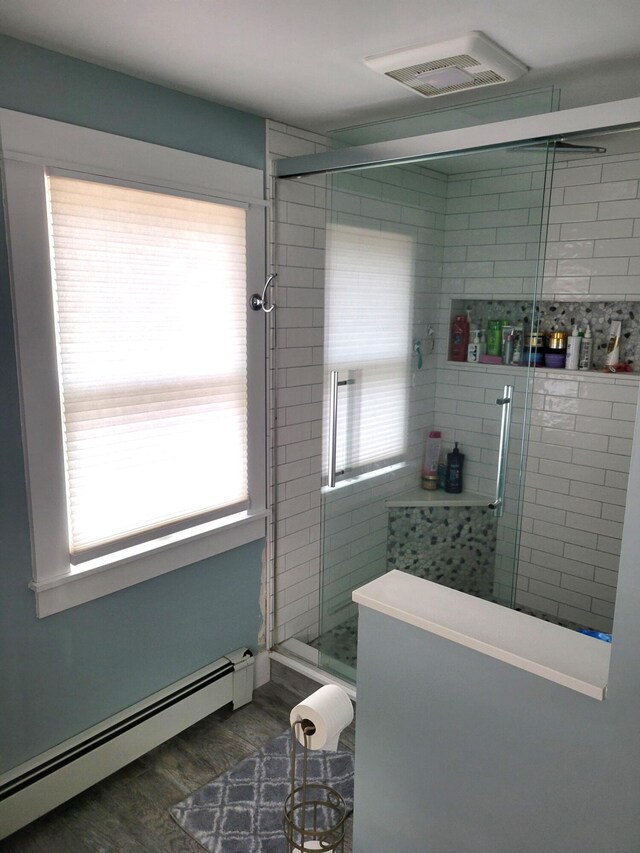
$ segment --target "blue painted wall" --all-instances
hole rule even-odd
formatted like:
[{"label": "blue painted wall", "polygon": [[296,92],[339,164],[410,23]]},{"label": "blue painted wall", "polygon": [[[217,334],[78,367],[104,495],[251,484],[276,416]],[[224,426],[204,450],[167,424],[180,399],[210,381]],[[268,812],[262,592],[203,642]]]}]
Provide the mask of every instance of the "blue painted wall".
[{"label": "blue painted wall", "polygon": [[607,698],[601,702],[368,608],[360,607],[358,654],[358,718],[353,851],[359,853],[374,851],[445,853],[636,853],[640,850],[640,722],[640,524],[640,418],[636,421],[619,576]]},{"label": "blue painted wall", "polygon": [[[41,620],[36,619],[34,596],[27,586],[31,576],[26,491],[23,466],[5,231],[0,215],[0,472],[0,774],[239,646],[247,645],[255,649],[260,623],[259,602],[262,540]],[[264,120],[0,36],[0,106],[23,111],[261,168],[264,163]]]},{"label": "blue painted wall", "polygon": [[0,106],[37,115],[262,169],[265,163],[265,121],[257,116],[184,94],[23,42],[0,35]]}]

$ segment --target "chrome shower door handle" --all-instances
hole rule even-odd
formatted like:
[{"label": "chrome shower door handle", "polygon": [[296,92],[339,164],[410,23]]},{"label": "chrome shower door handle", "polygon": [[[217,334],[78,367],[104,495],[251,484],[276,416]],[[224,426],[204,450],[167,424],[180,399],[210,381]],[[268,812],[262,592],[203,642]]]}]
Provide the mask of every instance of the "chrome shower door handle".
[{"label": "chrome shower door handle", "polygon": [[354,379],[338,381],[338,371],[331,371],[329,382],[329,413],[328,436],[328,461],[327,486],[333,488],[336,484],[336,477],[345,473],[345,470],[336,471],[337,454],[337,436],[338,414],[338,388],[344,386],[350,386],[354,384]]},{"label": "chrome shower door handle", "polygon": [[504,510],[504,506],[508,460],[508,455],[511,421],[511,417],[514,385],[505,385],[502,398],[496,399],[496,404],[501,406],[501,424],[497,473],[496,480],[496,495],[494,501],[487,506],[494,510],[495,517],[502,517]]},{"label": "chrome shower door handle", "polygon": [[335,487],[336,481],[337,438],[337,414],[338,392],[338,371],[331,371],[329,383],[329,413],[328,436],[328,466],[327,485],[331,488]]}]

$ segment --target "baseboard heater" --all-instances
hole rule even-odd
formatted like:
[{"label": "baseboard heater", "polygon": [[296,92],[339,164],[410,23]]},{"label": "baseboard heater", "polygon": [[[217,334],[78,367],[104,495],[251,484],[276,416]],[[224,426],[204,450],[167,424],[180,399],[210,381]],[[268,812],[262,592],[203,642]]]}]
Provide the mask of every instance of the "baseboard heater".
[{"label": "baseboard heater", "polygon": [[96,783],[228,703],[232,702],[234,709],[252,700],[254,660],[249,649],[240,649],[218,660],[9,772],[0,778],[0,839],[7,836]]}]

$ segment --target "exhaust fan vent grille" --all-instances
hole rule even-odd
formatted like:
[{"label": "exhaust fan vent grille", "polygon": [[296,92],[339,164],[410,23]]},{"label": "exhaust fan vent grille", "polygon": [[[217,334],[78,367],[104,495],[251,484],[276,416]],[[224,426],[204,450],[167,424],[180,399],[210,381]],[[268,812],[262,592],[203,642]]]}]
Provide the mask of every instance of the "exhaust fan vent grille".
[{"label": "exhaust fan vent grille", "polygon": [[479,32],[474,32],[445,43],[417,46],[386,54],[366,58],[365,63],[373,69],[398,82],[424,97],[433,97],[514,80],[526,72],[527,67]]},{"label": "exhaust fan vent grille", "polygon": [[453,66],[464,68],[478,65],[479,61],[472,56],[467,54],[463,54],[414,65],[403,69],[399,69],[395,72],[387,72],[389,76],[393,76],[397,79],[401,79],[397,75],[405,73],[411,76],[423,72],[431,71]]},{"label": "exhaust fan vent grille", "polygon": [[[482,68],[479,61],[468,55],[461,55],[435,61],[411,66],[393,71],[385,72],[387,76],[410,87],[415,91],[427,97],[442,95],[457,91],[504,82],[505,78],[493,70]],[[415,79],[417,75],[450,67],[472,69],[474,65],[480,69],[476,71],[471,70],[472,80],[452,85],[436,87],[425,82]]]}]

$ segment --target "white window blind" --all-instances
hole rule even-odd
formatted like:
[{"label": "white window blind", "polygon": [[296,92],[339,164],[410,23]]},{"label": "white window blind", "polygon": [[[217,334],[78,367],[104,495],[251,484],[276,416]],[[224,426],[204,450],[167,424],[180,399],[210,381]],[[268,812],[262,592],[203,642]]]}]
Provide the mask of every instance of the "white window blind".
[{"label": "white window blind", "polygon": [[335,223],[327,229],[327,261],[325,295],[325,361],[327,371],[338,370],[340,379],[351,384],[339,387],[336,470],[372,469],[401,456],[406,452],[407,434],[408,376],[411,340],[412,302],[415,260],[414,239],[406,234]]},{"label": "white window blind", "polygon": [[48,177],[49,214],[67,486],[70,550],[74,561],[89,559],[120,543],[124,546],[247,507],[246,213],[245,208],[54,175]]}]

